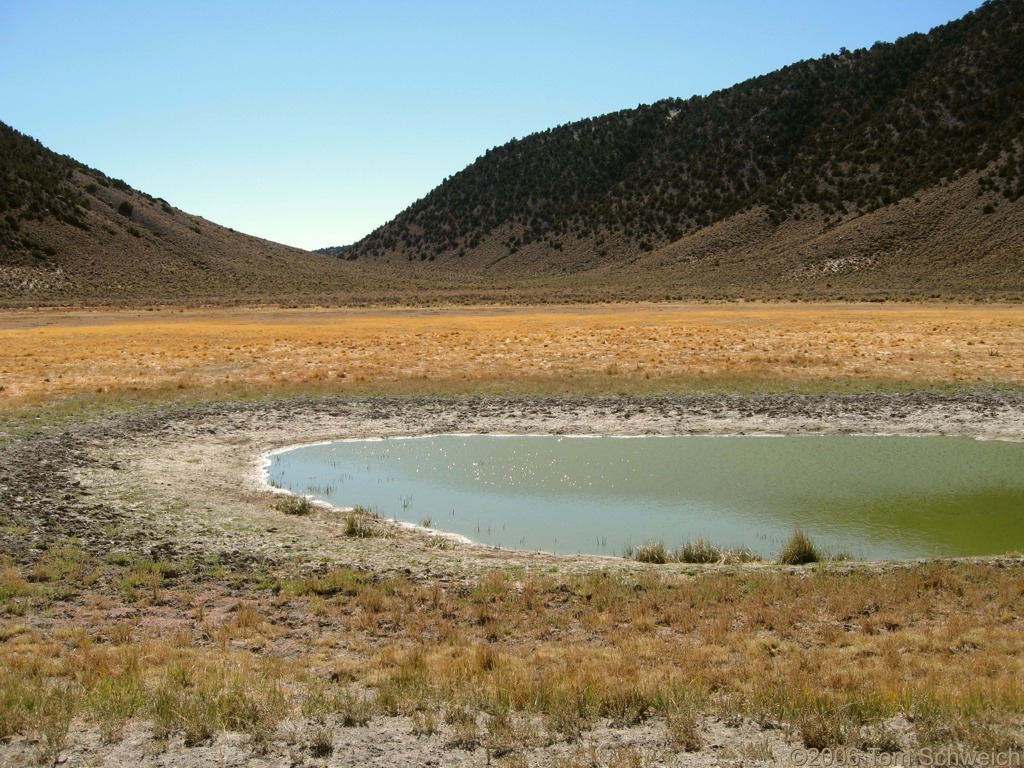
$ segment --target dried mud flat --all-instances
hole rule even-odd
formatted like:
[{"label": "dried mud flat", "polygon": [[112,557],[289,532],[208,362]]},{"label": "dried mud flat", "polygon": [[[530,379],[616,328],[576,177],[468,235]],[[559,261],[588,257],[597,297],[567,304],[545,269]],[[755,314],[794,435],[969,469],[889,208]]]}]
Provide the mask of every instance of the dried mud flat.
[{"label": "dried mud flat", "polygon": [[[73,538],[84,551],[104,556],[123,551],[165,560],[214,559],[235,569],[305,568],[313,571],[339,563],[377,574],[400,574],[416,582],[459,583],[498,567],[569,574],[601,569],[642,570],[646,566],[614,558],[559,556],[516,552],[460,543],[439,547],[432,534],[393,526],[386,536],[363,539],[341,536],[337,512],[320,508],[307,517],[285,517],[274,506],[279,497],[261,485],[258,466],[266,452],[289,445],[341,438],[463,433],[635,435],[836,433],[970,436],[983,439],[1024,440],[1024,391],[980,389],[948,393],[792,395],[780,394],[637,398],[320,398],[173,407],[45,428],[30,436],[7,436],[0,460],[0,547],[15,564],[28,564],[51,543]],[[117,744],[101,743],[96,727],[75,723],[58,760],[67,765],[476,765],[489,764],[494,756],[482,747],[454,748],[444,731],[419,736],[408,717],[374,717],[368,727],[337,730],[331,753],[313,757],[279,734],[263,753],[255,753],[244,737],[226,732],[201,745],[185,747],[180,738],[154,740],[146,724],[132,726]],[[672,764],[693,765],[787,762],[795,745],[783,730],[708,717],[703,723],[703,747],[691,753],[665,753],[663,728],[652,722],[626,728],[606,722],[584,734],[580,743],[560,742],[515,753],[520,765]],[[86,596],[61,611],[34,620],[44,631],[100,610]],[[29,739],[19,737],[0,745],[0,765],[29,764],[37,753]],[[172,621],[167,609],[152,608],[145,621]],[[287,657],[296,648],[274,649]]]}]

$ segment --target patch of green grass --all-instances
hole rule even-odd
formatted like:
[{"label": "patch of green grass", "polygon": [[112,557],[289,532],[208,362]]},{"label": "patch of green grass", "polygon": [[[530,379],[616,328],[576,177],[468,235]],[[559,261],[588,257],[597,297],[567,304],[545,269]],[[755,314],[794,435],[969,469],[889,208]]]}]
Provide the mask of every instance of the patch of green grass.
[{"label": "patch of green grass", "polygon": [[313,505],[307,497],[303,496],[290,496],[281,499],[275,504],[275,508],[284,514],[294,516],[305,516],[310,514],[313,510]]},{"label": "patch of green grass", "polygon": [[686,563],[703,564],[719,562],[723,559],[723,550],[700,537],[686,542],[677,549],[673,559],[678,562]]},{"label": "patch of green grass", "polygon": [[20,575],[20,571],[15,567],[9,565],[0,570],[0,607],[6,608],[12,605],[19,599],[30,597],[35,593],[36,588]]},{"label": "patch of green grass", "polygon": [[85,708],[90,711],[98,723],[101,739],[105,743],[116,743],[121,740],[124,728],[128,721],[144,712],[149,700],[148,693],[143,685],[140,664],[129,664],[118,674],[108,674],[100,677],[95,686],[87,696]]},{"label": "patch of green grass", "polygon": [[314,684],[308,689],[302,707],[302,713],[307,717],[318,720],[329,715],[336,716],[340,724],[345,727],[367,726],[375,711],[374,705],[370,699],[350,685],[336,685]]},{"label": "patch of green grass", "polygon": [[274,727],[287,711],[287,703],[275,672],[258,667],[246,669],[226,668],[204,664],[192,665],[183,663],[173,665],[167,670],[166,677],[153,693],[151,714],[156,734],[164,737],[180,732],[188,746],[206,742],[219,731],[230,730],[259,735]]},{"label": "patch of green grass", "polygon": [[677,752],[695,752],[700,750],[704,742],[700,728],[700,713],[695,707],[684,702],[672,706],[666,713],[666,732],[670,746]]},{"label": "patch of green grass", "polygon": [[822,552],[817,548],[806,534],[796,529],[778,557],[779,563],[785,565],[801,565],[819,562],[824,559]]},{"label": "patch of green grass", "polygon": [[322,597],[328,597],[339,594],[352,596],[356,594],[370,581],[365,575],[356,570],[346,567],[336,567],[321,575],[310,575],[285,581],[281,586],[281,591],[299,596],[316,595]]},{"label": "patch of green grass", "polygon": [[646,541],[635,549],[633,553],[633,558],[639,562],[655,564],[663,564],[668,562],[669,554],[663,541]]},{"label": "patch of green grass", "polygon": [[343,529],[344,536],[359,538],[370,538],[376,536],[378,533],[370,521],[378,516],[362,507],[356,507],[349,512],[346,517]]},{"label": "patch of green grass", "polygon": [[41,696],[37,703],[37,708],[34,712],[35,720],[34,729],[39,739],[37,746],[37,754],[39,762],[54,765],[65,746],[71,723],[79,707],[80,691],[74,684],[62,682],[52,687]]},{"label": "patch of green grass", "polygon": [[30,713],[36,705],[35,701],[36,691],[27,678],[23,675],[17,674],[15,670],[0,670],[0,741],[5,741],[19,734],[27,731]]},{"label": "patch of green grass", "polygon": [[702,538],[686,542],[673,550],[669,550],[662,540],[650,540],[637,547],[625,547],[624,557],[633,559],[639,562],[658,564],[672,563],[709,564],[715,563],[734,564],[756,562],[762,560],[758,554],[746,548],[728,549],[713,544]]},{"label": "patch of green grass", "polygon": [[74,578],[79,575],[88,557],[78,546],[63,546],[48,548],[42,558],[36,562],[30,574],[30,580],[39,583],[55,582],[67,578]]},{"label": "patch of green grass", "polygon": [[801,740],[805,747],[812,749],[823,750],[847,744],[855,727],[846,711],[837,707],[821,703],[798,712],[796,716],[796,725],[800,733]]},{"label": "patch of green grass", "polygon": [[135,602],[148,597],[152,604],[158,604],[161,599],[161,587],[166,578],[172,578],[192,568],[191,563],[181,566],[165,561],[154,561],[148,558],[118,555],[115,562],[126,571],[114,578],[113,582],[127,601]]}]

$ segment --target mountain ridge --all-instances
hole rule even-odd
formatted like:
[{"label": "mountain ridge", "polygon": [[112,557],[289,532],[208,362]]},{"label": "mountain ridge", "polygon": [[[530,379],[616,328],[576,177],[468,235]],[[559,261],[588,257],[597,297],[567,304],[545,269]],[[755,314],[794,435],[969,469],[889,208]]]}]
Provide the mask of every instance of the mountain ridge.
[{"label": "mountain ridge", "polygon": [[[1019,201],[1024,191],[1024,80],[1018,63],[1024,55],[1024,4],[1018,0],[991,0],[958,21],[896,41],[800,62],[701,98],[670,99],[553,128],[493,149],[345,252],[344,258],[397,265],[405,261],[416,274],[583,274],[670,248],[675,250],[700,231],[755,212],[763,213],[768,241],[794,221],[812,219],[824,234],[844,223],[973,177],[974,187],[960,189],[955,208],[974,205],[979,223],[1001,207],[1013,210],[1012,225],[1020,223]],[[1020,253],[1000,244],[1006,278],[990,286],[993,292],[1022,290]],[[913,293],[928,264],[914,266],[915,280],[892,287]],[[933,237],[936,247],[957,237],[940,224]],[[955,290],[953,283],[934,286],[939,292]]]}]

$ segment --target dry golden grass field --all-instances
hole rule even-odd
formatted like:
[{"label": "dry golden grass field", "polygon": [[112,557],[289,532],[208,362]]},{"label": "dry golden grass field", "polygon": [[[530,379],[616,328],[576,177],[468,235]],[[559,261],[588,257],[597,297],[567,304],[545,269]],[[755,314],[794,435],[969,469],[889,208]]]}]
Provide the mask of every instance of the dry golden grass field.
[{"label": "dry golden grass field", "polygon": [[277,391],[347,392],[528,393],[653,392],[714,386],[816,388],[831,382],[923,385],[1024,383],[1024,310],[1021,306],[915,305],[727,305],[638,305],[561,308],[456,308],[440,310],[250,309],[131,311],[10,311],[0,314],[0,393],[6,406],[31,405],[68,397],[94,397],[109,393],[224,395]]}]

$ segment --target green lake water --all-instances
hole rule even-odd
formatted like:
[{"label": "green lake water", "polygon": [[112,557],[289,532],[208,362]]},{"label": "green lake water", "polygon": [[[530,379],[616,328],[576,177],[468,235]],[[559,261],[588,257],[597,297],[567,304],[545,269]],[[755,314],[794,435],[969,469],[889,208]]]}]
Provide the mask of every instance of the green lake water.
[{"label": "green lake water", "polygon": [[387,517],[460,535],[482,543],[508,548],[567,553],[622,554],[626,548],[656,538],[671,547],[700,536],[720,546],[748,548],[774,558],[796,527],[804,531],[822,548],[870,560],[940,555],[982,555],[1024,551],[1024,444],[948,437],[776,436],[583,437],[447,435],[424,437],[344,441],[295,448],[270,456],[267,477],[269,484],[341,507],[363,506]]}]

